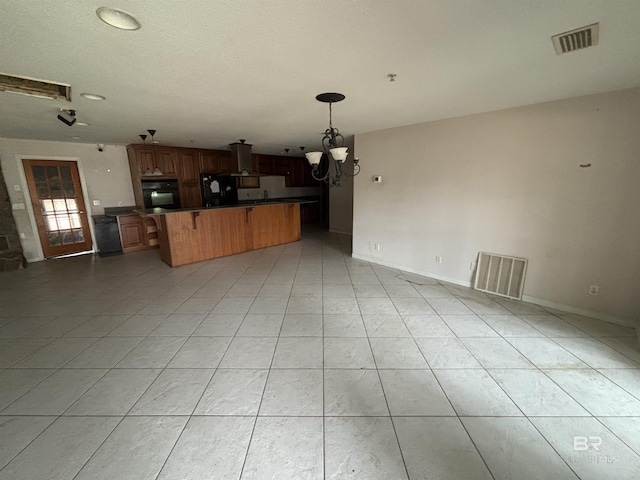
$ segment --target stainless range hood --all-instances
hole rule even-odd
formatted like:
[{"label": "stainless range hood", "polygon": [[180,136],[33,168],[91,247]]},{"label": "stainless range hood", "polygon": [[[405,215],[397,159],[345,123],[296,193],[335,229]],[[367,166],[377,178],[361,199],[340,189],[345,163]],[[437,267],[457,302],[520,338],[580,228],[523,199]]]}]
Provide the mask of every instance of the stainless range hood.
[{"label": "stainless range hood", "polygon": [[232,159],[237,162],[237,172],[231,173],[230,176],[256,177],[265,176],[253,171],[252,158],[252,144],[246,144],[246,139],[240,139],[239,142],[230,144]]}]

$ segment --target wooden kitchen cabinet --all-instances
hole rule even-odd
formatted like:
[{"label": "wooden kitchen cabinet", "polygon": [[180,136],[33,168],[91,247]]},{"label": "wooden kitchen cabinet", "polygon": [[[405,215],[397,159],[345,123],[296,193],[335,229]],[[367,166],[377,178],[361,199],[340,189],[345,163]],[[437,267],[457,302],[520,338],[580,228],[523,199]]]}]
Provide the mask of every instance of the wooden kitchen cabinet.
[{"label": "wooden kitchen cabinet", "polygon": [[289,159],[290,161],[290,175],[286,179],[286,187],[297,187],[318,186],[319,182],[312,177],[311,168],[306,158],[293,157]]},{"label": "wooden kitchen cabinet", "polygon": [[202,202],[200,184],[200,166],[198,153],[194,150],[190,149],[183,149],[178,151],[178,175],[180,194],[181,208],[198,208],[202,206]]},{"label": "wooden kitchen cabinet", "polygon": [[155,148],[155,156],[158,167],[162,173],[162,176],[167,177],[176,177],[177,175],[176,165],[177,161],[177,153],[175,149],[161,147],[163,148]]},{"label": "wooden kitchen cabinet", "polygon": [[199,165],[200,173],[211,174],[232,173],[236,171],[237,167],[232,160],[230,152],[219,151],[215,150],[198,150]]},{"label": "wooden kitchen cabinet", "polygon": [[308,203],[300,205],[300,215],[301,223],[304,224],[318,223],[320,220],[320,206],[319,201],[315,203]]},{"label": "wooden kitchen cabinet", "polygon": [[158,236],[156,222],[150,217],[141,217],[138,215],[130,215],[122,216],[117,217],[120,236],[123,253],[127,253],[153,248],[158,246]]},{"label": "wooden kitchen cabinet", "polygon": [[290,157],[263,155],[255,155],[256,159],[256,168],[258,172],[264,175],[272,175],[287,176],[290,172]]},{"label": "wooden kitchen cabinet", "polygon": [[[141,180],[178,179],[181,201],[182,208],[198,208],[202,206],[200,179],[200,174],[229,174],[237,171],[237,164],[229,151],[132,144],[127,147],[133,190],[136,206],[143,208],[144,204]],[[310,168],[306,159],[299,157],[280,156],[253,154],[253,170],[262,174],[284,176],[286,187],[316,186],[320,184],[312,178]],[[260,188],[259,177],[237,177],[238,188]],[[144,175],[148,172],[153,172],[157,166],[162,172],[162,176]]]},{"label": "wooden kitchen cabinet", "polygon": [[140,216],[136,215],[130,215],[126,216],[117,216],[120,236],[123,253],[127,253],[140,250],[143,250],[147,248],[146,235],[146,229]]},{"label": "wooden kitchen cabinet", "polygon": [[154,147],[143,145],[133,145],[128,147],[129,159],[133,155],[137,168],[137,172],[140,177],[146,178],[145,172],[153,172],[157,166],[162,173],[162,177],[176,177],[176,153],[175,149],[164,147]]}]

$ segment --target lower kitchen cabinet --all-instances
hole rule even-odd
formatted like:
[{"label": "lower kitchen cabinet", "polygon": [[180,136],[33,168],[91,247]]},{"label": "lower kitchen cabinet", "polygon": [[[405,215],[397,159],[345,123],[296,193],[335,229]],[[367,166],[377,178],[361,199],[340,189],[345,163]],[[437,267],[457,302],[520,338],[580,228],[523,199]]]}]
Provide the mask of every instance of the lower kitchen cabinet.
[{"label": "lower kitchen cabinet", "polygon": [[118,223],[123,252],[126,253],[146,249],[147,247],[145,240],[145,229],[141,217],[137,215],[129,215],[127,216],[118,216]]},{"label": "lower kitchen cabinet", "polygon": [[157,229],[154,219],[147,217],[144,219],[138,215],[127,215],[125,216],[118,216],[118,224],[123,253],[127,253],[157,247],[158,245],[158,238]]},{"label": "lower kitchen cabinet", "polygon": [[302,204],[300,206],[300,211],[301,223],[305,224],[316,223],[320,222],[320,205],[318,201],[314,203]]}]

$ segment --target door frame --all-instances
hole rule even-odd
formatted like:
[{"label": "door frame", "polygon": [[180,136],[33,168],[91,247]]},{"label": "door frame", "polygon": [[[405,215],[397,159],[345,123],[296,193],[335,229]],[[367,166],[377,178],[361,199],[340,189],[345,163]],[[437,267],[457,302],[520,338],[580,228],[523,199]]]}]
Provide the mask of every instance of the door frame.
[{"label": "door frame", "polygon": [[89,199],[87,186],[81,160],[79,157],[74,157],[51,155],[37,155],[19,154],[15,156],[18,167],[18,171],[25,199],[25,204],[31,226],[34,239],[37,251],[37,257],[30,260],[32,262],[46,260],[43,250],[32,204],[30,191],[29,191],[23,160],[41,160],[64,161],[75,162],[78,170],[83,197],[87,211],[90,234],[92,242],[92,249],[87,251],[94,253],[97,246],[93,222],[91,218],[92,212],[92,204]]}]

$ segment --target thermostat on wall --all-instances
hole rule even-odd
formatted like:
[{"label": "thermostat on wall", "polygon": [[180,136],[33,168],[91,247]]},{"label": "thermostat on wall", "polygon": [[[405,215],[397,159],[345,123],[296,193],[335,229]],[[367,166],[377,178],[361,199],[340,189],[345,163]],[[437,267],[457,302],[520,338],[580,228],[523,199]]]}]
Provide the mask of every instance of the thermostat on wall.
[{"label": "thermostat on wall", "polygon": [[382,183],[382,176],[373,176],[373,182],[376,183]]}]

